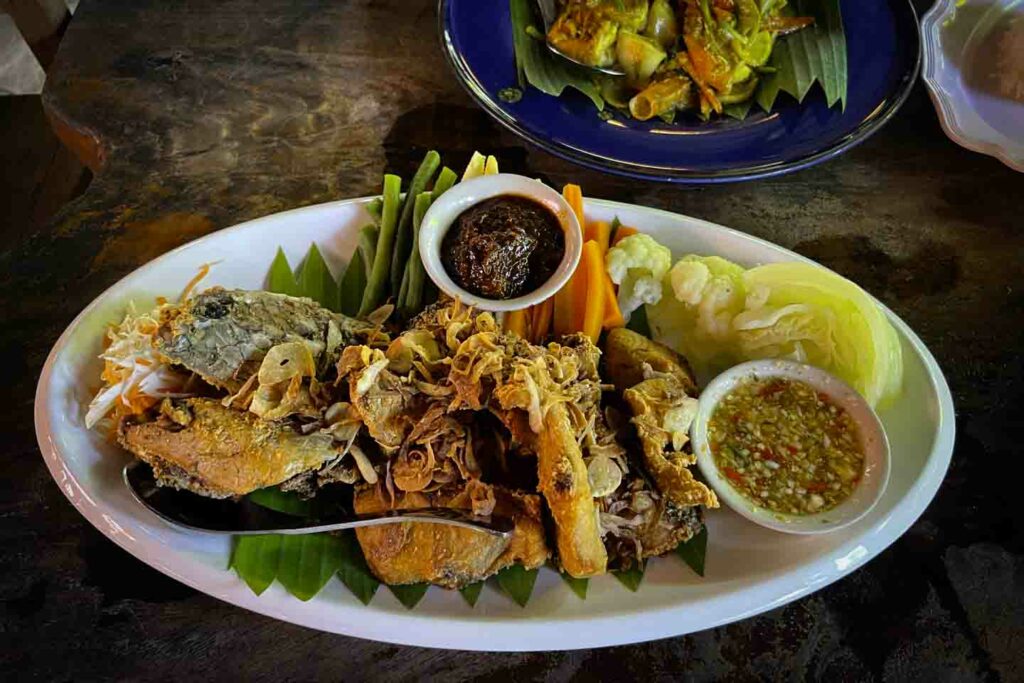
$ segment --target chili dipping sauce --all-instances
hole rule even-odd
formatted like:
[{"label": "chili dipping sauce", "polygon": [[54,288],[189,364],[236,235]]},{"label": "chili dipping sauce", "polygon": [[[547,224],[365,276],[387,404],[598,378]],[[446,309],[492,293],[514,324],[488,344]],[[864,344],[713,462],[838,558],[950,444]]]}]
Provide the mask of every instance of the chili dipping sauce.
[{"label": "chili dipping sauce", "polygon": [[565,236],[558,218],[546,206],[530,198],[516,195],[500,195],[474,205],[459,215],[442,240],[442,263],[447,273],[460,287],[477,296],[497,300],[516,298],[540,287],[557,269],[565,253]]},{"label": "chili dipping sauce", "polygon": [[708,423],[708,439],[715,463],[734,489],[758,506],[774,512],[793,515],[815,514],[833,508],[851,495],[861,479],[865,458],[857,427],[850,415],[827,396],[806,383],[789,378],[751,379],[738,385],[719,402]]}]

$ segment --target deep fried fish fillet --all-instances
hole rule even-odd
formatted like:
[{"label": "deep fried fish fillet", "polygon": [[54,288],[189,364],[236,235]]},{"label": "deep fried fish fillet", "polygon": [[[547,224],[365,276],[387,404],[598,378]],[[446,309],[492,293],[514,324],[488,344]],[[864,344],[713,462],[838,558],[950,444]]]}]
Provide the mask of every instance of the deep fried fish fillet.
[{"label": "deep fried fish fillet", "polygon": [[629,329],[616,327],[608,332],[605,343],[604,356],[608,377],[619,392],[623,392],[644,380],[644,364],[648,365],[652,371],[675,377],[688,395],[697,396],[697,390],[693,375],[685,359],[669,348]]},{"label": "deep fried fish fillet", "polygon": [[540,488],[555,520],[558,552],[563,569],[573,577],[582,578],[604,573],[607,568],[607,554],[599,531],[597,513],[593,499],[586,466],[564,404],[556,404],[550,408],[544,421],[544,426],[536,441]]},{"label": "deep fried fish fillet", "polygon": [[633,420],[642,444],[646,468],[657,484],[660,492],[679,506],[704,505],[717,508],[718,502],[716,495],[704,484],[696,479],[688,467],[696,461],[691,454],[670,448],[674,427],[670,424],[673,420],[673,413],[687,410],[685,403],[689,397],[676,379],[672,377],[660,377],[646,380],[627,390],[624,395],[634,414]]},{"label": "deep fried fish fillet", "polygon": [[[606,572],[608,558],[598,524],[598,515],[578,435],[587,413],[595,411],[600,398],[600,384],[596,369],[600,351],[585,337],[579,335],[564,339],[564,344],[551,343],[547,348],[531,347],[531,357],[512,357],[507,376],[502,378],[494,393],[501,410],[496,412],[505,422],[513,436],[537,454],[539,485],[554,519],[559,560],[564,570],[578,579]],[[520,416],[523,410],[529,417],[530,432],[524,431]],[[571,418],[569,405],[579,418],[576,425]]]},{"label": "deep fried fish fillet", "polygon": [[212,288],[194,296],[178,306],[168,308],[162,313],[156,348],[168,360],[198,374],[209,384],[235,392],[256,372],[271,347],[285,342],[302,341],[311,349],[319,376],[337,361],[342,348],[374,333],[374,328],[368,324],[327,310],[311,300],[262,291],[230,290]]},{"label": "deep fried fish fillet", "polygon": [[299,474],[319,468],[340,456],[331,435],[326,433],[300,434],[287,424],[265,421],[250,413],[223,407],[219,401],[202,398],[164,399],[157,419],[147,422],[124,421],[119,429],[119,442],[130,452],[152,466],[158,483],[192,491],[207,497],[222,498],[246,494],[260,488],[279,484]]},{"label": "deep fried fish fillet", "polygon": [[517,563],[528,569],[539,567],[550,557],[541,520],[541,504],[538,496],[518,493],[472,480],[457,487],[448,487],[434,493],[398,493],[392,508],[388,495],[381,486],[364,487],[357,491],[353,504],[357,513],[368,514],[390,509],[411,509],[433,507],[472,509],[483,498],[492,497],[493,514],[514,517],[516,527],[509,538],[501,538],[469,529],[428,523],[407,522],[357,529],[357,536],[371,570],[383,582],[394,585],[428,582],[451,588],[458,588],[490,576],[504,568]]}]

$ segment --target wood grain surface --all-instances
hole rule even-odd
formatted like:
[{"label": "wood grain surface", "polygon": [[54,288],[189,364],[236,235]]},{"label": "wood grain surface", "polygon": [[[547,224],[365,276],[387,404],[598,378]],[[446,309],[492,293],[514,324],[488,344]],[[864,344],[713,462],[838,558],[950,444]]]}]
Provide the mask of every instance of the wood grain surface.
[{"label": "wood grain surface", "polygon": [[[0,416],[4,445],[0,459],[0,677],[8,680],[193,679],[300,680],[641,679],[1024,680],[1024,572],[1018,479],[1005,473],[1024,440],[1021,412],[1024,336],[1024,176],[945,139],[922,85],[883,132],[837,160],[779,179],[702,189],[633,182],[584,170],[528,147],[490,121],[464,94],[443,62],[433,0],[223,0],[217,1],[84,0],[71,23],[48,78],[43,102],[59,136],[96,173],[89,188],[41,231],[0,230],[0,379],[14,401]],[[47,474],[36,447],[31,414],[35,382],[48,349],[77,312],[115,280],[168,249],[215,230],[282,209],[377,192],[385,170],[409,177],[424,152],[433,147],[455,168],[476,148],[497,155],[503,170],[537,176],[557,186],[578,181],[587,195],[654,206],[717,222],[792,248],[858,281],[902,316],[930,346],[950,379],[958,411],[957,447],[947,480],[927,512],[899,542],[849,578],[797,603],[734,625],[649,644],[572,653],[476,654],[398,647],[314,632],[243,611],[186,588],[122,552],[79,517]]]}]

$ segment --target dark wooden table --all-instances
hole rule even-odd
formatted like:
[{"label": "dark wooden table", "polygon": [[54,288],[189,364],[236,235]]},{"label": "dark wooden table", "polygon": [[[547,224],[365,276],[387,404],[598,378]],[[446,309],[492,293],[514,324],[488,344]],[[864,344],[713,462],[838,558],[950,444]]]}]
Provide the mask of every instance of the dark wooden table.
[{"label": "dark wooden table", "polygon": [[[464,680],[508,674],[520,679],[671,677],[684,672],[695,679],[1024,679],[1024,551],[1020,520],[1021,482],[1006,469],[1022,451],[1022,355],[1024,348],[1024,176],[946,140],[921,85],[887,129],[840,159],[779,179],[697,190],[638,183],[585,171],[523,145],[473,106],[449,73],[438,46],[434,0],[234,0],[181,2],[85,0],[72,21],[48,80],[44,103],[59,135],[96,173],[91,186],[43,231],[0,230],[0,383],[11,399],[0,415],[3,437],[0,461],[0,678],[59,680],[112,678],[297,680],[315,677]],[[47,473],[36,447],[31,411],[36,378],[51,344],[80,308],[125,273],[180,243],[250,218],[297,206],[376,192],[385,170],[409,176],[426,148],[437,148],[454,167],[477,148],[499,155],[503,170],[529,173],[558,185],[576,180],[588,194],[669,209],[737,228],[812,257],[860,282],[902,316],[935,352],[953,388],[958,411],[957,447],[948,477],[928,511],[901,540],[851,577],[795,604],[740,623],[681,638],[627,647],[570,653],[473,654],[398,647],[319,633],[246,612],[184,587],[120,551],[74,511]]]}]

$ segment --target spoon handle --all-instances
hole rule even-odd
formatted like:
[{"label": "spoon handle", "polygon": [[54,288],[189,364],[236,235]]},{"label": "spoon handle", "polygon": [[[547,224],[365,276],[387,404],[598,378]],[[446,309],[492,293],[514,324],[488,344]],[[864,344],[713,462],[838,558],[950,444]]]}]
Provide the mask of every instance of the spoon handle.
[{"label": "spoon handle", "polygon": [[316,533],[407,522],[432,523],[471,529],[502,537],[509,535],[515,526],[512,519],[504,517],[473,515],[470,511],[445,508],[424,508],[416,510],[405,510],[387,511],[372,515],[353,515],[343,519],[329,520],[302,520],[313,526],[289,527],[266,530],[226,531],[217,531],[212,533],[230,533],[236,535],[249,535],[271,533],[290,535]]},{"label": "spoon handle", "polygon": [[347,514],[343,512],[313,519],[286,514],[257,505],[249,501],[220,500],[202,497],[190,492],[158,486],[149,467],[137,461],[126,465],[123,471],[124,482],[135,500],[171,525],[185,530],[222,535],[243,535],[276,534],[294,535],[317,533],[404,522],[436,523],[471,529],[500,537],[507,537],[514,529],[514,520],[508,517],[472,515],[471,511],[446,508],[429,508],[413,510],[389,510],[370,515]]}]

